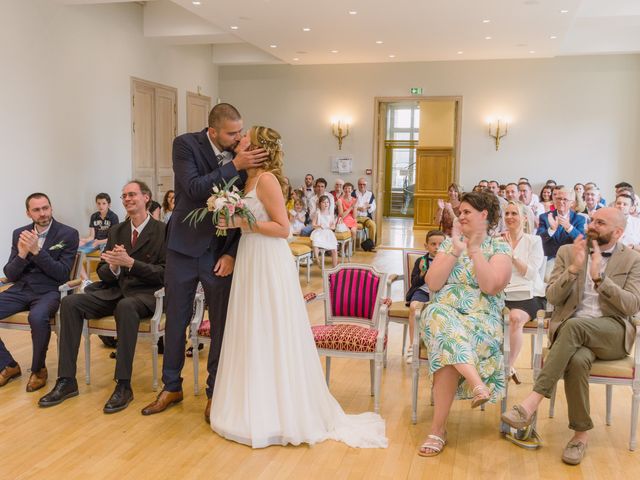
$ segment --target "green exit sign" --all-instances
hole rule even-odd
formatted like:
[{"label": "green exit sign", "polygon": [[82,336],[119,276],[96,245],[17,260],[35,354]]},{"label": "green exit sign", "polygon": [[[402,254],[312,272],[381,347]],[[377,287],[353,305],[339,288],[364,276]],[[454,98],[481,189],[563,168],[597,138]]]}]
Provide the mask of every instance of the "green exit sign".
[{"label": "green exit sign", "polygon": [[412,87],[410,90],[411,95],[420,95],[423,93],[423,89],[420,87]]}]

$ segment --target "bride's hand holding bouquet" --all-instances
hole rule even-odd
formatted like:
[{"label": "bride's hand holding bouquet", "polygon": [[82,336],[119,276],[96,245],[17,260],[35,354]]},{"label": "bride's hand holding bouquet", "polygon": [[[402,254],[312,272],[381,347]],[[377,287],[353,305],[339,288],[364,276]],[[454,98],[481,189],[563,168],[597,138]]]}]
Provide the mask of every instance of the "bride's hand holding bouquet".
[{"label": "bride's hand holding bouquet", "polygon": [[192,225],[196,225],[205,219],[207,214],[211,212],[211,221],[216,227],[216,236],[226,236],[228,228],[237,228],[250,229],[255,223],[255,218],[251,211],[245,205],[243,192],[237,188],[234,184],[240,177],[236,176],[227,182],[220,188],[214,185],[212,189],[212,194],[207,200],[205,207],[191,211],[185,218],[184,221],[188,221]]}]

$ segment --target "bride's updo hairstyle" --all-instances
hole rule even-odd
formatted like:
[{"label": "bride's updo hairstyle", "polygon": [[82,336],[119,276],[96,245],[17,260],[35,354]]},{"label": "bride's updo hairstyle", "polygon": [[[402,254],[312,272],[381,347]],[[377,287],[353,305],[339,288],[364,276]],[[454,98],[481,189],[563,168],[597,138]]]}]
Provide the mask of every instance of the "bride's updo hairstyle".
[{"label": "bride's updo hairstyle", "polygon": [[285,181],[282,169],[283,165],[283,160],[284,154],[282,150],[282,143],[280,134],[276,131],[270,128],[262,126],[254,126],[249,130],[249,135],[252,145],[257,148],[262,148],[266,150],[269,156],[267,160],[263,163],[263,168],[267,171],[272,173],[277,179],[283,191],[283,196],[286,194],[288,187]]}]

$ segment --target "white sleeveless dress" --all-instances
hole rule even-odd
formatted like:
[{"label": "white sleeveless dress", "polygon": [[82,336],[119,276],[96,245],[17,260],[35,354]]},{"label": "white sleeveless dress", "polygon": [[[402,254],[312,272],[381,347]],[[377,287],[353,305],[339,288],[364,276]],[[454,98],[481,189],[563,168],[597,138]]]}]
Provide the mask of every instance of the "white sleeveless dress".
[{"label": "white sleeveless dress", "polygon": [[331,228],[331,224],[333,221],[333,214],[323,214],[318,211],[317,216],[317,224],[322,228],[318,229],[314,229],[310,236],[313,247],[322,248],[328,250],[337,250],[337,240],[335,234]]},{"label": "white sleeveless dress", "polygon": [[[214,431],[225,438],[256,448],[279,445],[308,443],[312,444],[329,439],[340,441],[353,447],[382,448],[387,446],[384,421],[379,415],[369,412],[358,415],[346,415],[327,387],[312,333],[295,265],[286,239],[270,237],[250,232],[243,232],[237,252],[219,367],[212,399],[211,426]],[[269,218],[254,189],[246,195],[246,203],[258,221],[267,221]]]}]

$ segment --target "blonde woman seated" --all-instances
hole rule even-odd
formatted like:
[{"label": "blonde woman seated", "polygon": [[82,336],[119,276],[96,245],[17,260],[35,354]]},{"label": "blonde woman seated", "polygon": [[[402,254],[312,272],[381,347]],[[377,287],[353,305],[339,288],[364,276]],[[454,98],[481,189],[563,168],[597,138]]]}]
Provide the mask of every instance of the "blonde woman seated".
[{"label": "blonde woman seated", "polygon": [[497,197],[489,192],[473,192],[462,195],[458,221],[454,223],[452,237],[445,240],[427,273],[425,280],[432,294],[432,301],[426,308],[420,320],[421,335],[428,352],[430,373],[433,377],[434,412],[430,432],[419,450],[420,456],[434,456],[442,451],[446,443],[446,423],[454,397],[471,400],[472,409],[490,401],[494,402],[503,392],[505,383],[502,350],[502,309],[504,305],[502,292],[508,283],[511,275],[511,250],[502,238],[489,237],[488,231],[496,226],[500,218],[500,207]]},{"label": "blonde woman seated", "polygon": [[512,249],[512,270],[511,279],[505,290],[505,306],[510,309],[509,317],[510,323],[510,341],[511,349],[509,361],[511,368],[511,377],[517,385],[521,383],[513,366],[521,349],[523,341],[523,325],[536,317],[537,310],[545,308],[544,289],[544,284],[540,271],[544,258],[541,236],[524,233],[523,226],[526,217],[522,204],[510,201],[505,209],[504,217],[507,231],[502,235]]}]

